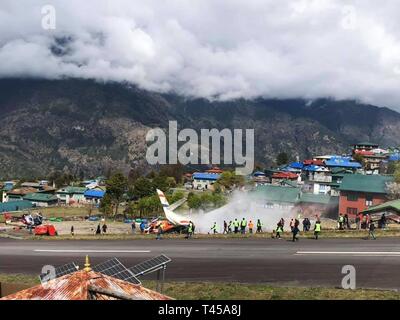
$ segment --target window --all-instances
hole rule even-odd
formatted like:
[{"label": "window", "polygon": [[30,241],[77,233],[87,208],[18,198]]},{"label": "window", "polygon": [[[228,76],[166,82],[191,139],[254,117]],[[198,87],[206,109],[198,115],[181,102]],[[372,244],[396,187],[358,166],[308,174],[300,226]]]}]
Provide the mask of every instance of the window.
[{"label": "window", "polygon": [[346,210],[346,213],[349,215],[357,215],[358,211],[357,208],[352,208],[348,207]]},{"label": "window", "polygon": [[355,193],[350,193],[348,194],[347,195],[347,200],[350,201],[358,201],[358,195]]},{"label": "window", "polygon": [[373,204],[373,196],[371,195],[366,195],[366,206],[372,206]]}]

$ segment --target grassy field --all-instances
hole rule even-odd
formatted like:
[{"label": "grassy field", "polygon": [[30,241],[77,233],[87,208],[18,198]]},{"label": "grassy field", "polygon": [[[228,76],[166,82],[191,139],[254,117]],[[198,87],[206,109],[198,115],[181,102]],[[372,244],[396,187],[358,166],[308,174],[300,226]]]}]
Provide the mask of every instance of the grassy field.
[{"label": "grassy field", "polygon": [[90,214],[95,215],[99,214],[99,212],[97,208],[89,208],[67,207],[50,207],[48,208],[39,208],[31,210],[32,213],[38,212],[40,211],[44,217],[48,218],[59,217],[63,218],[70,217],[84,217]]},{"label": "grassy field", "polygon": [[[349,290],[330,288],[315,288],[293,287],[278,287],[262,284],[221,283],[195,282],[165,282],[163,293],[171,297],[182,300],[277,300],[370,300],[400,300],[400,293],[392,291],[376,290]],[[157,284],[153,281],[144,281],[144,285],[151,289],[155,289]]]},{"label": "grassy field", "polygon": [[[163,293],[173,298],[183,300],[237,300],[241,299],[248,300],[341,300],[358,300],[362,299],[371,300],[400,300],[400,293],[392,291],[376,290],[347,290],[331,288],[315,288],[293,287],[274,287],[269,285],[259,284],[223,283],[195,282],[165,282]],[[0,274],[0,282],[9,283],[16,283],[31,286],[39,284],[38,278],[34,276],[17,274],[13,275]],[[143,285],[148,288],[156,290],[156,281],[143,281]]]}]

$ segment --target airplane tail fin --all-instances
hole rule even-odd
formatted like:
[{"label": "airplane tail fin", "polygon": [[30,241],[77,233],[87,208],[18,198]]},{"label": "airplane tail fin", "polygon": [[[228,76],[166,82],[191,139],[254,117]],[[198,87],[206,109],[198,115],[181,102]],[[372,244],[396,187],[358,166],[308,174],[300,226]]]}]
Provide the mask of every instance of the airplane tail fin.
[{"label": "airplane tail fin", "polygon": [[159,197],[165,213],[166,210],[169,206],[169,204],[165,195],[162,190],[157,189],[157,193]]}]

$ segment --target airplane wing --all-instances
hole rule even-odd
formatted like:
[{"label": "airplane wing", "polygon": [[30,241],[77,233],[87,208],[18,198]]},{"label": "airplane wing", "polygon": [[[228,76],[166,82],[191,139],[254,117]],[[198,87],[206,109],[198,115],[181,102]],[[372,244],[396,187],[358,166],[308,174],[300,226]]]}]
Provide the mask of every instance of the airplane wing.
[{"label": "airplane wing", "polygon": [[171,209],[169,204],[164,194],[161,190],[157,189],[157,193],[160,199],[166,218],[172,223],[176,225],[188,225],[190,221],[189,220],[188,218],[179,215],[174,212],[173,213],[173,209]]},{"label": "airplane wing", "polygon": [[184,204],[187,200],[187,198],[182,198],[184,199],[181,199],[177,201],[172,204],[169,205],[169,209],[173,211],[174,210]]}]

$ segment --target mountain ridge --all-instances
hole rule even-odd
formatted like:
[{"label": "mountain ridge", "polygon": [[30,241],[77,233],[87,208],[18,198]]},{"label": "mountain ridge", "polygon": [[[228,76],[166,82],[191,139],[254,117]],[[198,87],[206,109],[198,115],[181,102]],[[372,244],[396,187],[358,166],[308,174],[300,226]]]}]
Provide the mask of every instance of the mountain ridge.
[{"label": "mountain ridge", "polygon": [[103,174],[106,170],[118,168],[124,171],[136,166],[145,167],[145,135],[149,129],[158,126],[166,129],[169,120],[177,120],[180,128],[208,129],[215,128],[255,129],[255,150],[256,162],[266,166],[271,165],[279,151],[285,151],[293,158],[306,158],[316,154],[347,153],[351,144],[364,140],[378,143],[384,146],[397,146],[400,139],[400,114],[393,110],[351,101],[337,101],[329,99],[319,99],[310,102],[302,99],[287,99],[283,100],[258,98],[253,100],[238,99],[233,101],[209,101],[205,99],[192,99],[172,94],[162,94],[143,90],[126,84],[114,83],[101,83],[90,80],[74,79],[51,80],[35,79],[0,79],[0,111],[2,115],[2,124],[0,128],[0,179],[45,176],[57,169],[77,175],[91,176]]}]

